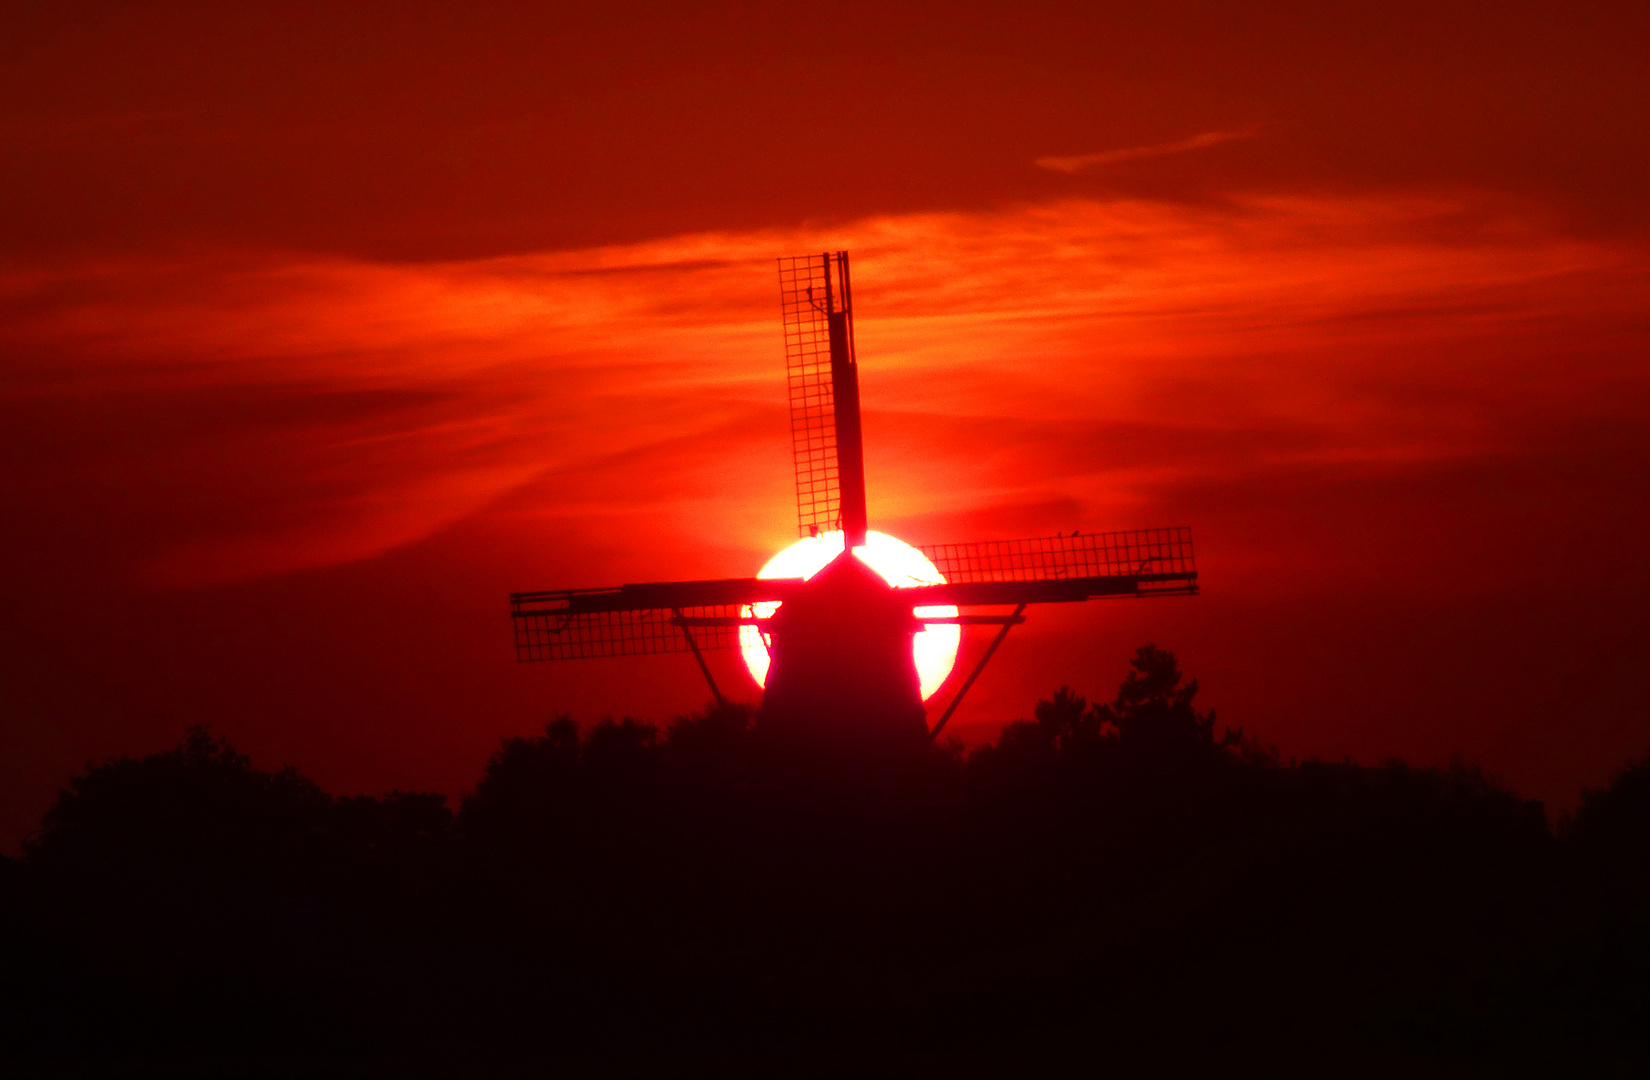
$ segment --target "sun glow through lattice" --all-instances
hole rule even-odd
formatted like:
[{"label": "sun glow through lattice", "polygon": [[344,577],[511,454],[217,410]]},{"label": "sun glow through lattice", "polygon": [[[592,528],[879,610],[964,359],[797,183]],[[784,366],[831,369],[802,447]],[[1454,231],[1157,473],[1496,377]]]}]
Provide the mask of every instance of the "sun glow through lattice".
[{"label": "sun glow through lattice", "polygon": [[[920,551],[889,535],[868,530],[865,545],[854,550],[857,556],[896,588],[945,582],[945,578]],[[924,700],[933,696],[952,670],[960,640],[960,627],[953,624],[930,625],[914,636],[913,651]],[[843,552],[844,538],[839,530],[802,539],[775,555],[759,572],[758,578],[811,577]],[[759,686],[765,686],[770,658],[759,631],[753,626],[740,627],[740,647],[748,670]],[[958,610],[955,606],[916,607],[917,618],[957,616]],[[778,602],[753,605],[756,617],[768,617],[779,608]],[[747,606],[741,614],[749,616],[753,609]]]}]

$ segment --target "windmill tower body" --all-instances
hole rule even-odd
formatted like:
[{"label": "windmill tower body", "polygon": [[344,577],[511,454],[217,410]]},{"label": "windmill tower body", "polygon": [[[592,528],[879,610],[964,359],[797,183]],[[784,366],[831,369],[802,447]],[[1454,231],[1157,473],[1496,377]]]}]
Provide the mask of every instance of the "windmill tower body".
[{"label": "windmill tower body", "polygon": [[[779,260],[780,282],[800,535],[811,536],[841,530],[845,542],[842,554],[810,578],[670,582],[512,594],[511,601],[518,656],[523,661],[678,652],[692,653],[718,701],[723,697],[703,657],[704,650],[739,647],[741,627],[756,627],[770,660],[760,720],[777,738],[865,753],[897,753],[919,748],[939,733],[1012,626],[1022,623],[1027,605],[1098,598],[1194,595],[1198,589],[1189,528],[1180,528],[926,546],[920,549],[940,573],[938,581],[896,590],[853,552],[865,543],[868,528],[849,263],[846,251]],[[927,723],[912,647],[914,634],[934,623],[995,626],[998,632],[936,723]],[[915,607],[969,607],[963,615],[917,618]],[[776,604],[778,611],[762,617],[758,605]]]},{"label": "windmill tower body", "polygon": [[910,604],[873,569],[846,551],[818,573],[770,620],[769,643],[771,662],[762,703],[761,721],[778,736],[818,745],[881,751],[920,748],[928,742],[928,730],[913,653],[913,638],[924,626],[914,615]]}]

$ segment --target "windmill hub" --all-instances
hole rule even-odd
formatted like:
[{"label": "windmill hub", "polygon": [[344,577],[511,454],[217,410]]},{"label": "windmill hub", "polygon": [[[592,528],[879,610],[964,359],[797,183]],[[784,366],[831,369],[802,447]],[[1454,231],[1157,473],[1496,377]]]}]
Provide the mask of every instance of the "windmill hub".
[{"label": "windmill hub", "polygon": [[[868,533],[857,362],[847,252],[826,253],[779,260],[782,311],[800,536],[818,539],[839,531],[844,552],[810,578],[802,568],[793,576],[654,583],[512,594],[511,600],[518,659],[525,661],[691,651],[717,700],[722,699],[703,650],[759,646],[766,654],[767,683],[762,712],[764,725],[814,743],[887,748],[915,746],[939,733],[1012,626],[1022,623],[1027,605],[1117,597],[1196,595],[1198,587],[1190,533],[1186,527],[927,546],[919,550],[932,577],[899,590],[851,553],[879,535]],[[969,625],[995,626],[999,630],[936,723],[927,726],[913,644],[915,634]],[[948,672],[955,638],[946,641]]]}]

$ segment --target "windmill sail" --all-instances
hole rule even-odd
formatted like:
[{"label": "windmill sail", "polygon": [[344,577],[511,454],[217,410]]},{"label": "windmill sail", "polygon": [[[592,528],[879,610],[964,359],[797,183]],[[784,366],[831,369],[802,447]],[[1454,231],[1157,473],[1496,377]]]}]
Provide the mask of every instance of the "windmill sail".
[{"label": "windmill sail", "polygon": [[851,285],[846,251],[779,259],[779,274],[797,497],[799,535],[808,536],[842,528],[851,547],[863,544],[866,527],[865,492],[857,367],[853,342]]},{"label": "windmill sail", "polygon": [[957,544],[933,544],[920,548],[948,582],[961,585],[1111,579],[1134,581],[1135,587],[1129,595],[1195,595],[1197,575],[1189,526],[1171,528]]},{"label": "windmill sail", "polygon": [[[525,662],[675,653],[736,647],[737,643],[737,608],[708,608],[627,610],[615,612],[576,613],[539,611],[522,613],[514,622],[518,660]],[[698,619],[707,616],[717,621],[706,628]],[[687,639],[684,629],[694,635],[692,643]]]},{"label": "windmill sail", "polygon": [[685,652],[737,647],[739,626],[761,622],[746,613],[752,604],[785,600],[801,579],[727,579],[626,585],[612,588],[562,590],[516,593],[510,596],[518,659],[522,662]]}]

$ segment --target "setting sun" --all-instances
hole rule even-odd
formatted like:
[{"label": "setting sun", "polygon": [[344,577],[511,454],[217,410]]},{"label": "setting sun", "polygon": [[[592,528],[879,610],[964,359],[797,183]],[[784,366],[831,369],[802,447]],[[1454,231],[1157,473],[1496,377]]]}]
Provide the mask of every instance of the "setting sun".
[{"label": "setting sun", "polygon": [[[869,530],[866,545],[855,549],[855,554],[896,588],[945,582],[945,578],[919,550],[894,537]],[[953,624],[930,625],[915,635],[913,649],[923,699],[929,699],[939,688],[953,667],[960,639],[960,627]],[[836,531],[801,539],[771,558],[757,576],[764,579],[794,577],[810,578],[843,552],[843,533]],[[745,664],[758,685],[764,687],[769,666],[769,654],[756,627],[740,627],[740,645]],[[959,613],[955,606],[916,607],[917,617],[954,617]],[[754,604],[756,617],[768,617],[779,608],[779,603]],[[741,615],[751,615],[752,608],[745,608]]]}]

